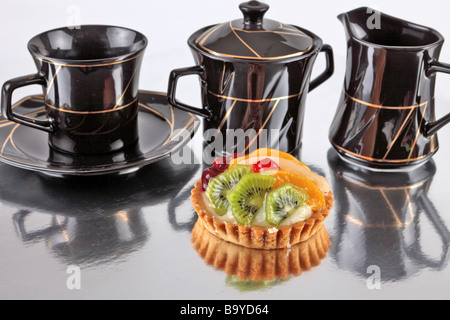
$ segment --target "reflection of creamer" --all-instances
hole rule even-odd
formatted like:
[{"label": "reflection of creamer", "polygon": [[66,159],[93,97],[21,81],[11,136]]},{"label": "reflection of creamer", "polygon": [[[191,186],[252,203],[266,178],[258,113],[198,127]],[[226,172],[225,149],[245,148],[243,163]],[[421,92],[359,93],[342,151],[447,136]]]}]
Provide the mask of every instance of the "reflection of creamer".
[{"label": "reflection of creamer", "polygon": [[[312,210],[310,206],[305,204],[306,205],[301,206],[288,217],[281,222],[279,226],[280,227],[291,225],[300,222],[304,221],[311,217],[312,213]],[[203,191],[202,197],[208,211],[215,217],[219,219],[230,223],[237,224],[237,223],[230,209],[224,216],[219,216],[216,212],[214,206],[210,202],[208,198]],[[265,206],[263,206],[258,212],[252,225],[256,227],[268,228],[272,227],[265,221]]]}]

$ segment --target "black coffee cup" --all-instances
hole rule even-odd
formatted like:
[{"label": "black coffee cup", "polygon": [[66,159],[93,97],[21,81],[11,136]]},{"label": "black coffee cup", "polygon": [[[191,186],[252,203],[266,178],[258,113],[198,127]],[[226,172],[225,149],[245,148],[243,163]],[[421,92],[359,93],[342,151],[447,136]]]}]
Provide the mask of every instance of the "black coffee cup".
[{"label": "black coffee cup", "polygon": [[[9,80],[3,85],[1,106],[3,115],[11,121],[49,132],[49,144],[57,150],[77,155],[106,153],[121,150],[137,142],[138,138],[137,120],[138,105],[139,74],[144,52],[148,42],[146,37],[137,31],[117,26],[91,25],[84,25],[78,28],[59,28],[42,33],[32,38],[27,45],[38,69],[38,73]],[[29,85],[41,85],[43,89],[47,120],[38,120],[15,113],[11,106],[13,90]]]}]

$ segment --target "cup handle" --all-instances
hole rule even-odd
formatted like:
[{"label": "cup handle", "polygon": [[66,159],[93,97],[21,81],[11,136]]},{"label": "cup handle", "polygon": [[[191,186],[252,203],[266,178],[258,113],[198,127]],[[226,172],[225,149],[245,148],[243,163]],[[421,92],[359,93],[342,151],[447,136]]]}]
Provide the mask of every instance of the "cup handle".
[{"label": "cup handle", "polygon": [[[450,113],[440,119],[434,122],[429,122],[425,124],[425,136],[430,137],[437,133],[441,129],[445,126],[450,123]],[[450,74],[450,64],[442,63],[438,61],[433,61],[428,65],[427,72],[428,77],[438,72]]]},{"label": "cup handle", "polygon": [[179,77],[190,75],[197,75],[201,77],[203,76],[205,71],[202,66],[195,66],[191,67],[173,70],[170,75],[168,89],[168,95],[167,93],[169,103],[173,106],[184,111],[190,112],[196,115],[206,118],[210,118],[211,116],[210,112],[206,109],[202,109],[190,106],[180,102],[176,98],[176,90]]},{"label": "cup handle", "polygon": [[334,71],[334,61],[333,50],[331,46],[326,44],[324,44],[320,52],[324,52],[326,56],[326,70],[316,78],[310,82],[309,91],[310,92],[317,88],[319,86],[327,80],[333,75]]},{"label": "cup handle", "polygon": [[57,216],[53,215],[50,226],[40,229],[33,231],[28,231],[28,228],[26,228],[25,223],[27,216],[33,213],[33,211],[27,210],[20,210],[13,215],[13,220],[14,224],[20,235],[23,241],[28,242],[35,242],[42,239],[62,231],[62,228],[66,228],[68,223],[68,217],[65,217],[62,222],[57,223],[56,217]]},{"label": "cup handle", "polygon": [[12,109],[12,95],[14,91],[18,88],[31,85],[37,85],[46,86],[46,80],[43,76],[38,74],[34,74],[16,78],[5,82],[2,88],[1,101],[1,111],[5,118],[11,121],[18,123],[37,129],[52,133],[55,132],[55,128],[53,119],[41,120],[36,119],[28,117],[18,114],[14,113]]}]

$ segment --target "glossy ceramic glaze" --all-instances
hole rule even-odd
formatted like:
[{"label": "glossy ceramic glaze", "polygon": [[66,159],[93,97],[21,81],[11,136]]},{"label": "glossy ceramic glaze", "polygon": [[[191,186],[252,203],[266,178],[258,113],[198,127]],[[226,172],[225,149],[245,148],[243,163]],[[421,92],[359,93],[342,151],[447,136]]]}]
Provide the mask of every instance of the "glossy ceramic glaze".
[{"label": "glossy ceramic glaze", "polygon": [[[199,30],[190,37],[188,42],[197,65],[193,67],[173,70],[169,83],[168,96],[172,105],[181,109],[193,112],[205,118],[204,123],[205,137],[218,153],[246,153],[259,147],[275,147],[286,152],[292,152],[301,146],[302,133],[307,93],[316,88],[333,74],[333,55],[331,47],[323,44],[321,39],[309,31],[263,18],[269,6],[256,1],[252,1],[240,5],[244,17],[230,22],[206,27]],[[200,76],[203,108],[193,108],[176,100],[176,85],[179,77],[194,74]],[[310,81],[313,66],[319,52],[325,52],[327,59],[327,69],[315,79]]]},{"label": "glossy ceramic glaze", "polygon": [[424,163],[436,153],[439,147],[436,132],[450,121],[450,115],[436,122],[434,94],[436,77],[436,72],[450,72],[449,65],[438,62],[444,39],[437,31],[383,14],[379,12],[380,28],[369,28],[367,21],[375,13],[367,8],[361,8],[339,16],[345,28],[347,36],[347,68],[342,96],[339,103],[337,112],[330,128],[330,141],[342,156],[361,165],[377,169],[401,169]]},{"label": "glossy ceramic glaze", "polygon": [[[24,125],[17,124],[6,119],[0,117],[0,160],[9,164],[48,175],[65,177],[70,176],[85,176],[128,173],[139,169],[151,163],[159,161],[169,156],[190,141],[199,126],[199,121],[191,114],[172,108],[167,102],[166,93],[140,91],[138,108],[139,132],[140,139],[133,145],[121,151],[110,153],[91,155],[75,155],[59,151],[49,146],[47,134]],[[46,112],[43,95],[25,97],[13,106],[16,112],[38,120],[45,120]]]},{"label": "glossy ceramic glaze", "polygon": [[[49,31],[36,36],[29,41],[28,48],[38,69],[38,74],[12,79],[3,86],[3,112],[10,120],[49,132],[49,143],[55,149],[73,154],[101,154],[121,150],[136,143],[138,136],[137,128],[139,76],[142,59],[147,43],[145,36],[133,30],[113,26],[85,25],[78,28],[62,28]],[[32,84],[42,85],[46,109],[47,119],[36,122],[11,111],[11,95],[15,88]]]}]

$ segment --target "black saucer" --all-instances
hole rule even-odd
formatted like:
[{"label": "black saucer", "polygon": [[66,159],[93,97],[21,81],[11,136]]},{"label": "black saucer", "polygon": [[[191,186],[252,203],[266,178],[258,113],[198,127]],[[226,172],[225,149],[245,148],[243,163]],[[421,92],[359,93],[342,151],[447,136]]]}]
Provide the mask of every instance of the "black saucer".
[{"label": "black saucer", "polygon": [[[195,116],[189,113],[178,110],[169,105],[165,93],[140,91],[139,98],[139,113],[138,117],[139,141],[133,146],[123,151],[104,155],[86,156],[75,156],[56,151],[48,145],[48,135],[44,132],[39,131],[7,120],[3,117],[0,118],[0,160],[8,164],[25,169],[54,176],[84,176],[110,174],[117,174],[133,172],[142,167],[168,157],[188,142],[198,128],[199,122]],[[34,116],[38,119],[46,117],[42,95],[27,96],[18,102],[14,107],[16,113]]]}]

